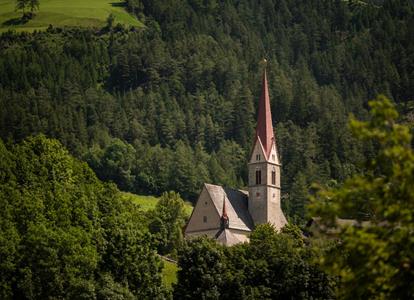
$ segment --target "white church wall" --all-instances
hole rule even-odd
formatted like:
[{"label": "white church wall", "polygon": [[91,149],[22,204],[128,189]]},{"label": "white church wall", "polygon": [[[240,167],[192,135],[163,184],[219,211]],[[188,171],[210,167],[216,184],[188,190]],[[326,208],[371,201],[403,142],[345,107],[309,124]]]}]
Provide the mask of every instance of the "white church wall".
[{"label": "white church wall", "polygon": [[249,237],[251,232],[243,231],[235,229],[232,229],[230,228],[231,233],[239,240],[242,242],[249,242]]},{"label": "white church wall", "polygon": [[204,186],[192,214],[188,224],[185,231],[186,234],[190,234],[192,232],[204,231],[209,230],[216,230],[216,233],[220,226],[220,216],[214,204],[211,199],[209,193]]}]

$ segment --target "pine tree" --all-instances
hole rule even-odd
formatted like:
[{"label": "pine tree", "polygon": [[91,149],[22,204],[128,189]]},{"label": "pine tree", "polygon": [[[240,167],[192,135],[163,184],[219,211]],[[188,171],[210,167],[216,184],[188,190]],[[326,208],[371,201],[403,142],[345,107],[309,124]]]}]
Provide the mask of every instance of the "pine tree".
[{"label": "pine tree", "polygon": [[22,10],[23,16],[25,15],[25,10],[28,5],[28,0],[16,0],[16,10]]},{"label": "pine tree", "polygon": [[26,0],[28,4],[28,6],[30,9],[30,10],[32,14],[35,10],[39,10],[40,5],[40,1],[38,0]]}]

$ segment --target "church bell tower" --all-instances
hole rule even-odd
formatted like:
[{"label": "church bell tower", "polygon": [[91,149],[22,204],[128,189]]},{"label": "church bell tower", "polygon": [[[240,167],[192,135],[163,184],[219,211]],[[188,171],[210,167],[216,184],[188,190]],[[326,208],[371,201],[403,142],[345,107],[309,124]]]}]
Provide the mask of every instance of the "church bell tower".
[{"label": "church bell tower", "polygon": [[273,130],[267,79],[266,68],[264,68],[262,82],[262,90],[258,108],[258,117],[255,138],[253,147],[248,165],[249,181],[248,191],[249,189],[248,209],[255,225],[266,223],[271,223],[279,231],[287,222],[282,210],[281,209],[281,185],[280,181],[281,165],[275,139]]}]

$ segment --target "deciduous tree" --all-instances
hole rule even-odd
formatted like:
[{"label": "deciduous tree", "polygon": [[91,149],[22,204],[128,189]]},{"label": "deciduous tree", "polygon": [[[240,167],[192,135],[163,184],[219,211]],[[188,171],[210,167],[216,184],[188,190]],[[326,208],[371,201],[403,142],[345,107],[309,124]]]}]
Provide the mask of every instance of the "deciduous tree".
[{"label": "deciduous tree", "polygon": [[[320,216],[327,235],[336,238],[338,243],[322,260],[326,268],[341,279],[337,294],[343,299],[411,299],[414,294],[413,282],[414,278],[414,241],[413,237],[414,227],[413,217],[414,205],[414,152],[411,144],[412,138],[409,127],[397,123],[398,114],[390,100],[381,95],[369,103],[371,109],[369,121],[363,122],[351,119],[350,127],[355,136],[362,140],[374,141],[378,148],[376,155],[368,161],[365,172],[351,177],[340,188],[323,189],[313,198],[312,211],[315,216]],[[357,223],[353,226],[344,226],[337,218],[352,218]]]}]

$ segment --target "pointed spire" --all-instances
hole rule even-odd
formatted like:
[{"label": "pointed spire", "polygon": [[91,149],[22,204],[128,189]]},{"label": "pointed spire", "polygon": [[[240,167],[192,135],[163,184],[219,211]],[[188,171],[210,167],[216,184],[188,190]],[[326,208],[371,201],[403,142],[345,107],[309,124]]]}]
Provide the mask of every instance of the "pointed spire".
[{"label": "pointed spire", "polygon": [[223,196],[223,204],[222,217],[223,219],[227,219],[228,221],[228,217],[226,209],[226,199],[224,194]]},{"label": "pointed spire", "polygon": [[227,214],[226,207],[226,197],[227,196],[223,195],[223,207],[221,219],[221,229],[223,229],[228,228],[229,224],[229,218]]},{"label": "pointed spire", "polygon": [[262,90],[258,108],[258,117],[256,131],[256,138],[260,138],[260,140],[264,148],[265,154],[268,159],[273,143],[275,142],[273,130],[269,95],[267,78],[266,67],[266,60],[263,60],[264,64],[265,64],[263,73],[262,84]]}]

